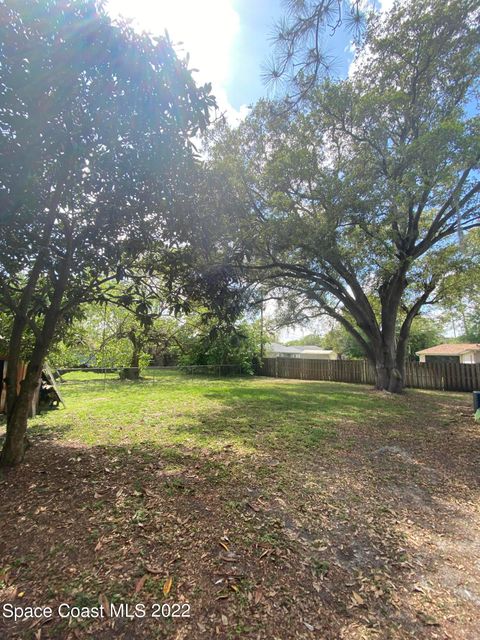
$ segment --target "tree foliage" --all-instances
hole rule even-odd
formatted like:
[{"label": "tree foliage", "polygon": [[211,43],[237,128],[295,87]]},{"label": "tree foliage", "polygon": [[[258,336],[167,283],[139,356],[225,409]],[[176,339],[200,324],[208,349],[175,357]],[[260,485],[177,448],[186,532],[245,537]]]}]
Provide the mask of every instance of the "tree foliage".
[{"label": "tree foliage", "polygon": [[[187,315],[177,317],[152,310],[150,323],[143,322],[139,316],[124,307],[112,304],[106,305],[90,304],[85,306],[80,317],[68,329],[61,340],[51,350],[48,357],[51,364],[57,367],[122,367],[140,370],[144,367],[152,365],[235,365],[244,373],[252,373],[260,352],[261,333],[259,323],[240,319],[235,322],[212,316],[210,310],[198,306]],[[264,341],[269,337],[265,333]]]},{"label": "tree foliage", "polygon": [[287,93],[287,100],[295,103],[308,95],[309,91],[317,85],[320,78],[331,73],[332,61],[325,46],[325,35],[332,36],[340,29],[345,29],[357,44],[361,39],[366,17],[375,10],[375,2],[355,0],[285,0],[285,16],[274,26],[273,45],[273,55],[265,67],[264,78],[267,85],[271,84],[276,85],[280,83],[285,86]]},{"label": "tree foliage", "polygon": [[124,307],[112,304],[89,304],[84,307],[81,316],[64,332],[60,341],[53,346],[48,355],[48,362],[56,367],[119,367],[140,368],[154,364],[159,364],[164,359],[173,361],[178,351],[177,335],[181,330],[181,322],[172,316],[153,311],[150,315],[151,322],[144,323],[139,316]]},{"label": "tree foliage", "polygon": [[407,358],[414,361],[418,359],[415,354],[419,351],[439,344],[445,342],[443,323],[438,319],[431,318],[424,316],[418,316],[413,320],[408,341]]},{"label": "tree foliage", "polygon": [[[154,247],[160,257],[186,247],[184,235],[192,205],[191,189],[196,179],[196,164],[190,138],[206,127],[210,107],[214,104],[209,85],[197,88],[185,63],[178,58],[169,40],[136,33],[127,23],[113,21],[96,0],[17,0],[0,4],[1,129],[0,160],[0,306],[9,310],[13,317],[9,346],[7,439],[2,458],[4,464],[16,463],[23,457],[23,438],[29,401],[38,380],[41,364],[61,321],[70,319],[80,303],[90,301],[103,291],[106,282],[125,279],[138,258]],[[30,367],[18,398],[15,391],[16,363],[27,327],[36,336],[28,358]]]},{"label": "tree foliage", "polygon": [[308,334],[300,338],[294,339],[287,342],[287,346],[301,346],[310,345],[319,346],[319,347],[323,346],[324,336],[319,335],[315,334]]},{"label": "tree foliage", "polygon": [[214,320],[206,321],[200,315],[187,320],[178,338],[182,346],[178,361],[183,365],[228,365],[237,367],[242,373],[252,374],[259,362],[260,348],[262,338],[259,322],[248,322],[244,320],[240,320],[233,324],[218,323]]},{"label": "tree foliage", "polygon": [[448,275],[445,284],[445,295],[441,304],[443,319],[454,331],[456,338],[463,342],[480,343],[480,229],[474,229],[462,242],[462,264],[461,269]]},{"label": "tree foliage", "polygon": [[240,233],[231,244],[233,253],[243,246],[243,266],[286,297],[301,315],[328,315],[348,330],[377,369],[377,387],[397,391],[402,390],[404,364],[412,322],[424,305],[438,302],[445,294],[446,277],[460,270],[463,259],[461,238],[479,224],[478,210],[480,141],[478,117],[471,113],[478,86],[479,52],[475,2],[423,0],[396,5],[388,17],[370,19],[352,77],[334,82],[328,80],[310,92],[301,109],[288,115],[284,103],[261,101],[238,130],[221,131],[211,150],[211,169],[221,173],[233,196],[232,210],[238,211],[240,201],[244,206]]}]

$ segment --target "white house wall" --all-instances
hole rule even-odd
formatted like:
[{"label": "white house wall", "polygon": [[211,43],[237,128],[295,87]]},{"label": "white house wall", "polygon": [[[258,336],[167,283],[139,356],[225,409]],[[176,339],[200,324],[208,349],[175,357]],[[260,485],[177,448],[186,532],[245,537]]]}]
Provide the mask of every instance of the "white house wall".
[{"label": "white house wall", "polygon": [[337,359],[336,354],[324,354],[304,353],[300,355],[303,359],[322,360],[333,360]]},{"label": "white house wall", "polygon": [[[459,356],[460,363],[465,364],[480,364],[480,352],[476,351],[475,353],[471,351],[466,353]],[[419,363],[426,363],[426,355],[419,355]],[[430,357],[436,357],[440,358],[443,357],[439,354],[431,354]]]},{"label": "white house wall", "polygon": [[464,364],[479,364],[480,362],[480,352],[476,351],[474,352],[468,352],[460,356],[460,362]]}]

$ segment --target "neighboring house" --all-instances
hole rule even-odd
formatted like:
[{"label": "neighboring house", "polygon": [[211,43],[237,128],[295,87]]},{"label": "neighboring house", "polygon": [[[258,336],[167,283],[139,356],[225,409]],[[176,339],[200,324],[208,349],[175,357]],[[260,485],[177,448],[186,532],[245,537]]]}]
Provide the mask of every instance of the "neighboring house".
[{"label": "neighboring house", "polygon": [[295,347],[301,351],[301,358],[310,359],[333,360],[338,359],[338,354],[332,350],[326,350],[321,348],[314,345],[305,345],[303,346]]},{"label": "neighboring house", "polygon": [[271,343],[266,345],[265,346],[265,356],[268,358],[296,358],[330,360],[335,360],[338,358],[337,353],[332,350],[326,350],[314,345],[290,346],[286,346],[279,343]]},{"label": "neighboring house", "polygon": [[450,343],[448,344],[442,344],[416,352],[419,357],[421,363],[450,362],[454,362],[466,364],[480,364],[480,344],[474,343]]}]

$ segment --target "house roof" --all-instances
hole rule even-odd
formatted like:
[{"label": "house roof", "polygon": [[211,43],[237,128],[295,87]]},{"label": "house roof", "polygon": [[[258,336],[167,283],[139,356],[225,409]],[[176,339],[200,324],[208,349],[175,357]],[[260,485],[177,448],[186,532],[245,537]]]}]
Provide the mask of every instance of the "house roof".
[{"label": "house roof", "polygon": [[277,353],[300,353],[330,354],[334,352],[331,350],[325,350],[318,347],[314,345],[290,346],[283,345],[279,343],[270,343],[265,346],[267,351],[271,351]]},{"label": "house roof", "polygon": [[417,355],[458,356],[471,351],[480,351],[480,344],[476,343],[447,343],[438,345],[416,352]]},{"label": "house roof", "polygon": [[275,352],[290,353],[300,353],[300,350],[296,347],[283,345],[279,343],[271,343],[266,345],[265,344],[266,350],[267,350]]},{"label": "house roof", "polygon": [[314,345],[299,345],[295,347],[302,351],[313,351],[320,352],[331,351],[329,350],[325,350],[318,346]]}]

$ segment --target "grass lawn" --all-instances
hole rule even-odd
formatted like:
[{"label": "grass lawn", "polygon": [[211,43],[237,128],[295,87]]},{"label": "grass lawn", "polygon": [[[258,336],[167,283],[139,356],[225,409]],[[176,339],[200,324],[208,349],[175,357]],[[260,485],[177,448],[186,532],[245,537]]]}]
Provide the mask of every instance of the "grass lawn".
[{"label": "grass lawn", "polygon": [[[480,437],[471,413],[469,394],[410,391],[398,398],[359,385],[252,378],[215,378],[183,375],[171,370],[154,381],[129,382],[110,379],[79,381],[78,372],[67,373],[61,389],[67,406],[31,420],[29,448],[24,466],[6,473],[1,483],[0,556],[0,602],[54,607],[52,619],[0,620],[0,638],[134,638],[262,638],[266,639],[477,638],[480,601],[478,470]],[[92,609],[99,603],[145,605],[146,617],[60,618],[55,608],[61,603]],[[171,613],[186,614],[189,605],[190,617],[171,617]]]}]

